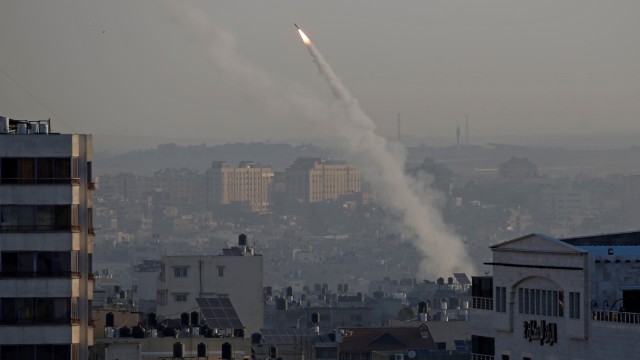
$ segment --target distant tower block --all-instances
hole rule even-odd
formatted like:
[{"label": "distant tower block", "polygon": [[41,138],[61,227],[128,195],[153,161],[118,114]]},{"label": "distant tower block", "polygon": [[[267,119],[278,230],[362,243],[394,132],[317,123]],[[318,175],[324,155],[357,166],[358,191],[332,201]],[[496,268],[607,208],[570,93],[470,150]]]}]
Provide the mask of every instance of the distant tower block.
[{"label": "distant tower block", "polygon": [[456,144],[459,151],[460,149],[460,145],[461,147],[460,140],[460,126],[458,126],[456,132],[457,142]]},{"label": "distant tower block", "polygon": [[465,146],[469,146],[469,118],[468,114],[465,114]]}]

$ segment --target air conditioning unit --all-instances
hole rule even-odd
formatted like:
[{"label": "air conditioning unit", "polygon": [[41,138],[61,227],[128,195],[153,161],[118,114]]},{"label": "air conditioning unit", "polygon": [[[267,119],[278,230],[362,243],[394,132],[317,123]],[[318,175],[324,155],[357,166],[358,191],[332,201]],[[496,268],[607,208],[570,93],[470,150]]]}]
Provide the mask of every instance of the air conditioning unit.
[{"label": "air conditioning unit", "polygon": [[395,354],[394,357],[395,360],[404,360],[404,354]]}]

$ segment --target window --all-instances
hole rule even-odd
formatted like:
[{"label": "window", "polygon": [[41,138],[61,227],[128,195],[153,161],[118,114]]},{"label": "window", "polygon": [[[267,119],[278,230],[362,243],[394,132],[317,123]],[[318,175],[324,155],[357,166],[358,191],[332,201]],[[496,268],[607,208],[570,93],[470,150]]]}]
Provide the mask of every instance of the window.
[{"label": "window", "polygon": [[15,277],[29,277],[33,276],[44,277],[67,276],[74,275],[78,270],[77,260],[78,256],[78,251],[64,252],[44,252],[22,251],[19,252],[11,251],[9,252],[2,252],[1,257],[0,271],[4,276]]},{"label": "window", "polygon": [[0,206],[0,231],[7,232],[38,231],[68,231],[79,224],[77,215],[79,205],[75,204],[73,205],[4,205]]},{"label": "window", "polygon": [[1,312],[0,313],[0,324],[15,325],[31,325],[52,323],[67,324],[71,322],[71,298],[2,298],[0,301]]},{"label": "window", "polygon": [[503,354],[502,356],[501,354],[501,360],[510,360],[510,355]]},{"label": "window", "polygon": [[518,310],[520,314],[539,315],[545,316],[562,317],[564,316],[564,312],[563,291],[520,288],[518,290]]},{"label": "window", "polygon": [[186,302],[188,294],[186,293],[177,293],[175,294],[174,295],[174,300],[177,302]]},{"label": "window", "polygon": [[72,359],[77,359],[78,344],[68,345],[50,345],[4,345],[0,346],[0,358],[4,360],[38,360],[42,359],[53,360],[70,360],[72,353],[69,351],[74,348],[77,356]]},{"label": "window", "polygon": [[219,277],[223,277],[224,275],[224,266],[219,266],[217,267],[218,269],[218,275]]},{"label": "window", "polygon": [[174,267],[174,276],[178,278],[183,278],[188,276],[188,267],[182,266],[176,266],[178,267]]},{"label": "window", "polygon": [[41,183],[46,184],[67,183],[72,179],[78,178],[78,157],[71,158],[4,158],[0,159],[0,183],[9,184],[28,184]]},{"label": "window", "polygon": [[580,317],[580,293],[576,292],[569,292],[569,318],[574,319],[579,319]]},{"label": "window", "polygon": [[496,293],[495,308],[496,312],[506,312],[506,287],[496,287]]}]

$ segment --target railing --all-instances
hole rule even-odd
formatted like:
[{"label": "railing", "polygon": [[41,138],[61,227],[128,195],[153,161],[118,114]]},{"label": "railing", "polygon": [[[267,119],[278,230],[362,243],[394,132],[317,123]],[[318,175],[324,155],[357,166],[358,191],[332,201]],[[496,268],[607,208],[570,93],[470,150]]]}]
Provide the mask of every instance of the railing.
[{"label": "railing", "polygon": [[76,185],[80,184],[80,178],[0,178],[0,184],[22,185],[39,184],[72,184]]},{"label": "railing", "polygon": [[52,271],[48,272],[40,271],[36,272],[6,271],[0,271],[0,278],[81,278],[81,272],[77,271]]},{"label": "railing", "polygon": [[9,233],[39,232],[79,232],[81,228],[78,224],[73,226],[69,225],[64,226],[52,225],[20,225],[4,224],[0,226],[0,232]]},{"label": "railing", "polygon": [[472,308],[475,309],[489,310],[493,310],[493,298],[473,297],[472,300]]},{"label": "railing", "polygon": [[495,356],[490,355],[476,354],[472,353],[471,356],[471,360],[494,360],[495,358]]},{"label": "railing", "polygon": [[629,324],[640,325],[640,313],[634,313],[614,311],[598,310],[592,310],[592,318],[594,321],[609,322],[624,323]]}]

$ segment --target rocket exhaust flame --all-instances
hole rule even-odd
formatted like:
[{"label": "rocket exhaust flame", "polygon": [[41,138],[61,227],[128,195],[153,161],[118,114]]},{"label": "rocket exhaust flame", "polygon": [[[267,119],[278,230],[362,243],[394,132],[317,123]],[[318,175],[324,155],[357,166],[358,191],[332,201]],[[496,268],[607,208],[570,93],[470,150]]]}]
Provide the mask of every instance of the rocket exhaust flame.
[{"label": "rocket exhaust flame", "polygon": [[298,31],[303,41],[307,46],[311,45],[311,41],[310,40],[306,35],[301,29],[298,29]]},{"label": "rocket exhaust flame", "polygon": [[383,203],[401,216],[405,225],[415,232],[417,238],[413,242],[415,246],[424,256],[419,273],[423,275],[425,271],[432,275],[459,272],[475,273],[471,260],[462,242],[445,223],[439,210],[434,203],[438,194],[425,186],[424,182],[405,174],[406,154],[397,155],[385,138],[375,133],[375,125],[369,116],[364,113],[357,101],[343,84],[323,57],[307,36],[298,28],[301,37],[314,61],[330,87],[336,99],[340,101],[345,110],[348,121],[341,125],[344,129],[339,133],[345,137],[345,145],[353,160],[361,166],[365,176],[371,183]]}]

